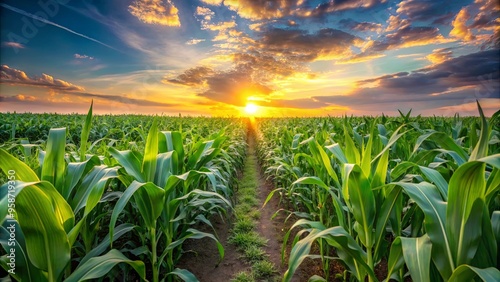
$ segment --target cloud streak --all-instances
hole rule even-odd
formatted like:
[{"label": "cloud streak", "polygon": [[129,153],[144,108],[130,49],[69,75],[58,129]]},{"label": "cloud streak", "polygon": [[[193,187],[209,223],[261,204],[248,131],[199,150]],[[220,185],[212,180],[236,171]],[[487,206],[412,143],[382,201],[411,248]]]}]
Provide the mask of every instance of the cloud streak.
[{"label": "cloud streak", "polygon": [[116,51],[120,51],[119,50],[113,47],[98,40],[77,32],[68,28],[48,20],[35,15],[14,7],[10,6],[6,4],[0,3],[0,6],[17,13],[34,19],[39,21],[56,27],[71,33],[78,36],[89,40]]}]

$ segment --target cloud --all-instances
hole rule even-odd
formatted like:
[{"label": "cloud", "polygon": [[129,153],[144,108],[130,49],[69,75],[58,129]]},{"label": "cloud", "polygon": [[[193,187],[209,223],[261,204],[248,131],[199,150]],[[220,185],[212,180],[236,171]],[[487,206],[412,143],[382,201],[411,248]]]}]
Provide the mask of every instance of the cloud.
[{"label": "cloud", "polygon": [[86,55],[81,55],[76,53],[75,55],[74,53],[74,58],[77,59],[83,59],[94,60],[94,57]]},{"label": "cloud", "polygon": [[290,60],[296,60],[304,62],[310,62],[316,60],[328,60],[338,58],[343,58],[349,56],[353,52],[349,49],[353,45],[359,45],[364,41],[360,38],[340,30],[329,28],[322,29],[312,34],[304,30],[294,29],[272,28],[262,33],[261,37],[257,42],[264,51],[283,56]]},{"label": "cloud", "polygon": [[476,99],[497,98],[500,90],[500,73],[498,69],[499,59],[498,55],[499,49],[474,53],[467,55],[449,59],[431,66],[410,72],[402,72],[359,81],[357,83],[357,87],[350,95],[338,96],[320,96],[312,97],[319,101],[352,107],[356,109],[367,110],[374,107],[378,110],[394,110],[395,105],[402,105],[424,109],[430,106],[437,107],[443,107],[456,105]]},{"label": "cloud", "polygon": [[173,77],[167,77],[162,81],[165,83],[195,87],[198,89],[198,95],[213,101],[226,103],[237,106],[241,106],[245,105],[249,97],[256,97],[265,98],[275,91],[271,86],[273,80],[291,76],[301,72],[303,70],[302,65],[277,58],[264,52],[253,51],[248,53],[235,53],[230,55],[233,64],[232,68],[225,70],[217,70],[204,66],[200,66],[189,69],[185,71],[181,74]]},{"label": "cloud", "polygon": [[24,72],[10,67],[6,65],[2,65],[1,68],[0,83],[3,83],[13,85],[25,85],[30,86],[43,87],[57,90],[74,91],[82,91],[86,90],[82,87],[59,79],[56,79],[49,75],[42,73],[41,77],[30,77]]},{"label": "cloud", "polygon": [[17,94],[18,95],[10,96],[0,96],[0,101],[3,102],[34,102],[38,100],[36,97],[31,95]]},{"label": "cloud", "polygon": [[195,45],[197,44],[205,41],[205,39],[191,39],[185,43],[188,45]]},{"label": "cloud", "polygon": [[479,29],[482,28],[492,28],[496,27],[500,24],[498,16],[499,16],[498,12],[500,11],[500,3],[496,0],[476,0],[474,3],[475,6],[479,6],[479,11],[475,17],[473,22],[470,27]]},{"label": "cloud", "polygon": [[[86,92],[83,87],[58,79],[46,74],[43,74],[39,77],[30,77],[24,72],[10,67],[6,65],[2,65],[1,68],[0,83],[4,84],[40,87],[47,88],[53,94],[59,93],[76,97],[89,98],[95,98],[127,104],[131,104],[139,106],[151,106],[172,107],[179,104],[174,104],[164,103],[115,95],[108,95]],[[6,101],[33,101],[33,96],[21,95],[6,97],[2,98]]]},{"label": "cloud", "polygon": [[[340,1],[329,1],[321,3],[313,8],[305,6],[306,7],[300,7],[293,12],[293,14],[302,17],[311,17],[318,18],[322,17],[327,14],[334,12],[355,9],[369,9],[386,2],[386,0],[342,0]],[[305,0],[300,2],[306,2]]]},{"label": "cloud", "polygon": [[3,42],[2,45],[7,47],[11,47],[15,49],[24,49],[25,47],[26,46],[22,44],[17,42]]},{"label": "cloud", "polygon": [[129,7],[129,12],[140,20],[145,23],[152,24],[156,24],[168,26],[177,26],[177,27],[181,25],[178,14],[178,10],[170,0],[135,0]]},{"label": "cloud", "polygon": [[211,5],[217,6],[222,4],[223,0],[201,0],[201,2]]},{"label": "cloud", "polygon": [[460,11],[456,16],[452,23],[453,29],[450,31],[449,35],[452,37],[460,39],[464,41],[471,41],[475,39],[475,37],[472,33],[471,29],[466,25],[467,21],[470,19],[470,15],[466,7],[460,10]]},{"label": "cloud", "polygon": [[426,56],[426,57],[430,62],[434,64],[438,64],[443,62],[451,58],[453,53],[453,51],[452,53],[453,48],[442,48],[438,49],[434,49],[432,53]]},{"label": "cloud", "polygon": [[411,24],[409,20],[407,19],[403,19],[399,16],[391,15],[390,16],[387,21],[387,26],[385,31],[388,32],[394,31],[395,30],[402,29],[407,27]]},{"label": "cloud", "polygon": [[299,0],[225,0],[223,4],[230,9],[235,11],[242,17],[247,19],[256,20],[283,18],[288,16],[309,17],[319,18],[336,11],[342,11],[352,9],[357,9],[361,8],[365,9],[374,7],[379,4],[386,2],[386,0],[353,0],[331,1],[322,1],[318,4],[311,1]]},{"label": "cloud", "polygon": [[382,27],[382,25],[378,23],[364,22],[360,22],[350,19],[343,19],[338,23],[344,28],[351,29],[359,31],[381,31]]},{"label": "cloud", "polygon": [[449,1],[445,4],[439,1],[419,0],[404,0],[399,3],[396,11],[397,13],[405,16],[410,22],[419,21],[432,21],[433,24],[446,24],[450,21],[453,16],[453,10],[460,6],[465,1]]},{"label": "cloud", "polygon": [[193,68],[187,70],[183,73],[174,78],[166,78],[162,81],[165,83],[169,83],[181,85],[192,86],[200,86],[204,84],[209,76],[212,76],[215,72],[214,70],[208,67],[202,66],[197,67]]},{"label": "cloud", "polygon": [[302,0],[225,0],[223,4],[230,9],[236,11],[241,17],[249,19],[267,19],[280,18],[289,15],[293,9],[297,7],[305,1]]},{"label": "cloud", "polygon": [[341,62],[359,62],[381,57],[384,51],[419,46],[430,44],[444,43],[450,41],[441,35],[438,28],[434,27],[418,27],[406,26],[395,31],[395,32],[384,35],[381,39],[370,41],[364,46],[362,52],[345,59],[342,59]]}]

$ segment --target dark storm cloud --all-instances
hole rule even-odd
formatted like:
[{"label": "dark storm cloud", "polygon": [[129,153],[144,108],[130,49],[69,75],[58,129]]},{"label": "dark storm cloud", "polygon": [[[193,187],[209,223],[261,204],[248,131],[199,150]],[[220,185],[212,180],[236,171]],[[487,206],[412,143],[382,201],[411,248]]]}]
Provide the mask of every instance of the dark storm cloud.
[{"label": "dark storm cloud", "polygon": [[352,19],[342,19],[339,23],[343,28],[355,30],[360,31],[377,31],[381,30],[382,26],[382,25],[378,23],[364,22],[359,22]]},{"label": "dark storm cloud", "polygon": [[[500,49],[479,52],[447,60],[439,64],[434,65],[411,72],[402,72],[366,80],[358,81],[358,88],[351,95],[341,96],[318,96],[313,98],[319,101],[354,107],[382,104],[390,106],[394,109],[394,105],[409,102],[420,102],[437,106],[450,106],[459,104],[465,100],[485,98],[499,98],[500,84],[500,73],[498,69],[499,61],[498,53]],[[373,83],[377,87],[368,87]]]}]

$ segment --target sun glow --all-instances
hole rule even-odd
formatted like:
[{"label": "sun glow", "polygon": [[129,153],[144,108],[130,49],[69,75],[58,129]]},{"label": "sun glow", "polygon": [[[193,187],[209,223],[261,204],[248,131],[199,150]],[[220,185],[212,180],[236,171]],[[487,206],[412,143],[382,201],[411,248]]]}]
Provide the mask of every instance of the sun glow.
[{"label": "sun glow", "polygon": [[250,115],[252,115],[256,113],[258,111],[259,107],[253,103],[247,103],[245,108],[245,112]]}]

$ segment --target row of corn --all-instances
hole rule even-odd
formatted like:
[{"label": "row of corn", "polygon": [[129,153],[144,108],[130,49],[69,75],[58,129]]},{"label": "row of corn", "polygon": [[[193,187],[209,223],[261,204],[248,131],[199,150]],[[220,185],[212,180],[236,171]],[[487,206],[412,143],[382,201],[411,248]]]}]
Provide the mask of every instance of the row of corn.
[{"label": "row of corn", "polygon": [[[500,154],[499,111],[487,120],[478,104],[480,117],[411,117],[409,113],[396,117],[370,117],[261,119],[256,122],[260,132],[259,157],[268,177],[274,181],[276,187],[267,198],[280,197],[283,207],[277,212],[286,212],[295,222],[285,235],[282,256],[288,267],[282,281],[289,281],[306,257],[320,260],[323,271],[311,277],[311,281],[409,281],[500,281]],[[291,250],[287,252],[286,243],[291,241]],[[335,274],[334,268],[345,270]]]}]

